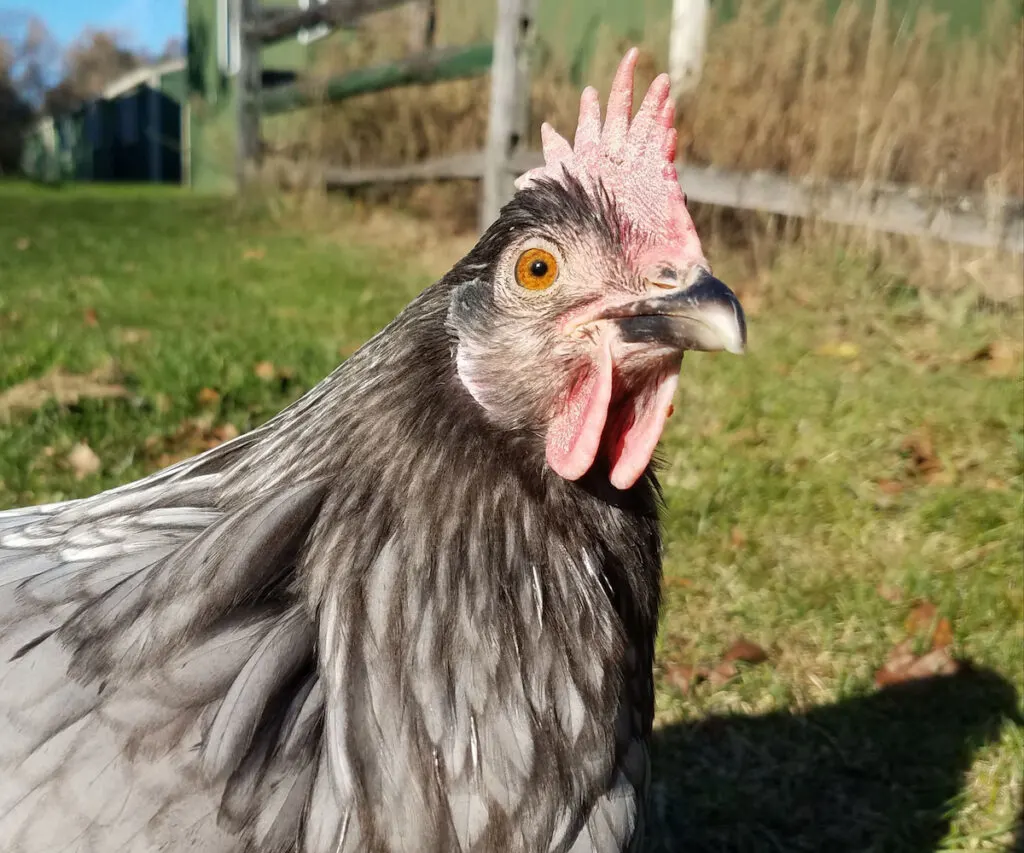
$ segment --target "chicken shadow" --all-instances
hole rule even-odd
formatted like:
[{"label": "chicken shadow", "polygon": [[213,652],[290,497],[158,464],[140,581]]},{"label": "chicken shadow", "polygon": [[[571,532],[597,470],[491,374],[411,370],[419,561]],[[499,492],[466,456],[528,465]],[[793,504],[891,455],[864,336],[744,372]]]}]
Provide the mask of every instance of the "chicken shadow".
[{"label": "chicken shadow", "polygon": [[652,824],[647,849],[652,853],[683,851],[690,853],[868,853],[934,853],[949,828],[950,803],[962,790],[975,750],[997,738],[1005,720],[1022,721],[1015,689],[1006,679],[992,671],[966,666],[959,673],[898,685],[802,713],[775,712],[761,716],[718,716],[697,723],[668,726],[655,732],[653,743]]}]

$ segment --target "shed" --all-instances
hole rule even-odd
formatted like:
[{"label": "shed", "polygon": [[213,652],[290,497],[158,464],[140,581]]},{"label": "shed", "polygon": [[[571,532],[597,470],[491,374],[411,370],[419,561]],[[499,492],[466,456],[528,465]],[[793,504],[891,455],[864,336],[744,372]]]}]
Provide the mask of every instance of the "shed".
[{"label": "shed", "polygon": [[47,181],[67,180],[181,183],[187,180],[187,106],[186,59],[175,59],[130,71],[106,86],[99,95],[69,113],[41,118],[26,141],[23,165],[28,176]]}]

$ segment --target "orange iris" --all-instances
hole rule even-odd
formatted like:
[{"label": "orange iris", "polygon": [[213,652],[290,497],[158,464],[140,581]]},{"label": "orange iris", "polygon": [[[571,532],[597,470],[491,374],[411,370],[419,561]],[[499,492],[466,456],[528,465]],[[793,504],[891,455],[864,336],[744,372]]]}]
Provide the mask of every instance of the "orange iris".
[{"label": "orange iris", "polygon": [[529,290],[543,290],[551,286],[558,277],[558,266],[555,257],[548,251],[538,248],[531,248],[523,252],[518,259],[515,272],[517,284]]}]

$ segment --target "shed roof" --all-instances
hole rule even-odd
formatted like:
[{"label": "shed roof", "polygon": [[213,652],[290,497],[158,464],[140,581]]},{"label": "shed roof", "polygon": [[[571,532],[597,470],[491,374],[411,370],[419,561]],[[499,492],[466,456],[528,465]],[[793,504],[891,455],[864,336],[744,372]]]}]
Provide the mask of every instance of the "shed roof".
[{"label": "shed roof", "polygon": [[103,89],[100,97],[104,99],[112,99],[133,89],[142,84],[155,84],[158,79],[165,74],[183,70],[186,66],[186,60],[182,58],[176,58],[159,63],[134,69],[111,82]]}]

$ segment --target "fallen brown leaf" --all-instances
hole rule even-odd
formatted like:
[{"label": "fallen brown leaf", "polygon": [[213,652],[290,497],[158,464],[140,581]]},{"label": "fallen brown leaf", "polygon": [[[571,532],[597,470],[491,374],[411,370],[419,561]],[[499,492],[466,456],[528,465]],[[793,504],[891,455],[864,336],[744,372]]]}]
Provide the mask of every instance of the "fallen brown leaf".
[{"label": "fallen brown leaf", "polygon": [[168,435],[151,435],[144,443],[144,456],[158,468],[163,468],[215,447],[238,436],[240,432],[234,424],[227,422],[215,426],[211,416],[202,416],[183,420],[174,432]]},{"label": "fallen brown leaf", "polygon": [[919,657],[913,653],[914,641],[911,637],[893,648],[884,664],[875,674],[875,684],[880,687],[926,678],[936,675],[953,675],[959,670],[959,663],[951,657],[946,647],[934,649]]},{"label": "fallen brown leaf", "polygon": [[923,478],[928,485],[935,486],[948,486],[956,484],[956,471],[945,469],[929,472]]},{"label": "fallen brown leaf", "polygon": [[740,638],[732,644],[722,657],[723,662],[732,662],[737,661],[752,664],[758,664],[768,660],[768,653],[760,646],[744,638]]},{"label": "fallen brown leaf", "polygon": [[116,382],[117,371],[112,362],[87,374],[82,375],[66,373],[62,368],[55,368],[40,378],[24,381],[0,393],[0,420],[7,420],[13,412],[37,410],[51,399],[64,406],[76,405],[81,399],[101,399],[122,398],[128,396],[126,389]]},{"label": "fallen brown leaf", "polygon": [[905,488],[902,482],[895,480],[882,478],[878,480],[877,483],[879,490],[888,495],[893,495],[901,493]]},{"label": "fallen brown leaf", "polygon": [[735,663],[731,661],[722,661],[713,667],[708,675],[708,680],[711,685],[715,687],[720,687],[737,676],[739,671]]},{"label": "fallen brown leaf", "polygon": [[985,362],[985,372],[991,377],[1013,377],[1018,375],[1022,368],[1022,359],[1024,359],[1024,350],[1019,343],[1002,340],[998,340],[987,344],[974,352],[967,360],[979,362]]},{"label": "fallen brown leaf", "polygon": [[747,543],[747,537],[739,526],[733,526],[730,531],[730,543],[733,548],[738,549],[742,549]]},{"label": "fallen brown leaf", "polygon": [[943,467],[936,454],[934,443],[930,430],[927,426],[923,426],[905,438],[901,444],[901,450],[908,455],[908,470],[911,475],[926,478],[941,471]]},{"label": "fallen brown leaf", "polygon": [[[940,616],[938,609],[931,601],[921,600],[916,603],[907,616],[904,625],[909,636],[892,649],[884,664],[875,674],[875,682],[879,687],[942,674],[952,674],[958,671],[959,663],[951,656],[950,651],[954,639],[951,624],[948,618]],[[920,656],[915,652],[922,637],[926,639],[929,650]]]},{"label": "fallen brown leaf", "polygon": [[211,405],[217,403],[220,399],[220,394],[215,390],[208,387],[203,387],[197,395],[197,401],[202,405]]},{"label": "fallen brown leaf", "polygon": [[667,668],[665,672],[666,680],[684,694],[688,694],[696,685],[707,678],[709,671],[705,666],[673,665]]},{"label": "fallen brown leaf", "polygon": [[932,649],[949,647],[953,641],[953,636],[951,624],[948,618],[940,615],[936,606],[928,601],[920,601],[915,605],[906,618],[904,626],[907,633],[913,637],[926,637]]},{"label": "fallen brown leaf", "polygon": [[101,461],[97,454],[84,442],[78,442],[68,453],[66,459],[74,474],[76,479],[80,480],[88,476],[99,472],[101,465]]},{"label": "fallen brown leaf", "polygon": [[908,634],[916,636],[922,635],[932,630],[938,616],[938,609],[932,602],[926,600],[917,602],[905,619],[904,628]]},{"label": "fallen brown leaf", "polygon": [[949,647],[953,642],[953,635],[950,620],[945,617],[941,617],[937,623],[933,632],[931,642],[932,649],[944,649]]},{"label": "fallen brown leaf", "polygon": [[665,678],[683,693],[689,693],[697,684],[706,681],[714,687],[719,687],[727,683],[739,675],[738,662],[753,664],[762,663],[768,659],[768,654],[763,648],[745,639],[741,638],[731,645],[715,665],[711,666],[700,664],[695,665],[669,664],[665,670]]},{"label": "fallen brown leaf", "polygon": [[272,380],[276,374],[276,369],[272,362],[268,361],[261,361],[256,364],[253,369],[254,375],[261,380],[268,381]]},{"label": "fallen brown leaf", "polygon": [[87,327],[96,327],[98,324],[98,315],[95,309],[90,307],[85,309],[83,313],[83,321]]}]

